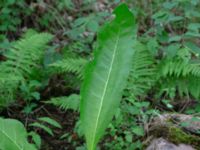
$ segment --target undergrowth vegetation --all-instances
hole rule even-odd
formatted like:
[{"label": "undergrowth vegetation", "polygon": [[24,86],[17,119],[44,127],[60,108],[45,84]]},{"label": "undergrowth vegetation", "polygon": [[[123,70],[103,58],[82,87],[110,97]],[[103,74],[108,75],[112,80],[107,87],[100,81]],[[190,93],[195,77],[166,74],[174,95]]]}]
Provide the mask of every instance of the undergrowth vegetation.
[{"label": "undergrowth vegetation", "polygon": [[[104,0],[100,1],[90,0],[62,0],[58,1],[48,0],[35,1],[19,0],[1,0],[0,5],[0,114],[0,150],[33,150],[37,149],[48,150],[58,149],[81,150],[94,150],[98,149],[107,150],[128,150],[145,149],[151,139],[150,130],[153,118],[169,113],[182,114],[189,114],[199,118],[200,105],[199,101],[200,95],[200,0],[177,0],[171,1],[153,0]],[[181,142],[186,140],[175,137],[171,141]],[[191,136],[181,130],[181,134],[187,137]],[[195,132],[195,137],[199,138],[199,132]],[[197,150],[200,145],[195,145]]]}]

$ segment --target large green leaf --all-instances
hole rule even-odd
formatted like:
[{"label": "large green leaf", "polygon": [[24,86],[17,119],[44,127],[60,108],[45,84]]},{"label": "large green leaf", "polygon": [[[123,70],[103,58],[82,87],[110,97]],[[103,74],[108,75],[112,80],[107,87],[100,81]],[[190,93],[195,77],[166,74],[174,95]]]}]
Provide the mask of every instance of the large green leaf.
[{"label": "large green leaf", "polygon": [[12,119],[4,119],[0,118],[0,150],[36,150],[36,149],[33,144],[28,143],[27,138],[27,133],[24,127],[19,121]]},{"label": "large green leaf", "polygon": [[114,20],[104,26],[100,31],[98,35],[97,42],[97,47],[94,53],[94,60],[87,66],[86,71],[85,79],[81,91],[81,122],[83,126],[84,132],[86,139],[88,150],[94,150],[98,142],[103,135],[116,110],[118,107],[122,94],[123,89],[125,86],[128,75],[130,70],[132,57],[134,52],[133,46],[135,41],[136,33],[136,28],[133,14],[130,12],[125,4],[122,4],[114,10],[115,18]]}]

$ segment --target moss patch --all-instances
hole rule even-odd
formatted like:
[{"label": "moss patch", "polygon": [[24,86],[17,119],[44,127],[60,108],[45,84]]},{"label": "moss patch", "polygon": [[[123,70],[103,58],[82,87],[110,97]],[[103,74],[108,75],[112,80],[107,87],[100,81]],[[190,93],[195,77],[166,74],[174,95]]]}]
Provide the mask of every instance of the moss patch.
[{"label": "moss patch", "polygon": [[200,137],[185,132],[181,129],[172,125],[173,126],[157,126],[154,130],[150,132],[150,135],[152,135],[157,138],[162,137],[171,142],[178,145],[179,144],[181,143],[190,145],[197,149],[198,150],[200,150]]},{"label": "moss patch", "polygon": [[192,135],[188,133],[188,134],[181,129],[176,127],[170,127],[168,130],[168,138],[167,136],[168,140],[169,140],[174,143],[177,144],[183,143],[188,144],[195,147],[196,149],[200,150],[200,138],[198,136]]}]

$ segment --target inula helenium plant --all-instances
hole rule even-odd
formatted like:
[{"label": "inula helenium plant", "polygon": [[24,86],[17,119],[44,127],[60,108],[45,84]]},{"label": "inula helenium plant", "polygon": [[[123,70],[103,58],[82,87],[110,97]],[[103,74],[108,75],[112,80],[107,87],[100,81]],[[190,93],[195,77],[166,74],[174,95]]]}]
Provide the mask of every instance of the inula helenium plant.
[{"label": "inula helenium plant", "polygon": [[114,10],[115,19],[103,26],[99,33],[97,37],[97,46],[94,52],[94,60],[87,66],[85,78],[81,91],[81,122],[83,126],[85,136],[88,150],[95,150],[98,142],[103,135],[105,130],[110,122],[119,105],[120,100],[122,95],[123,88],[125,87],[126,81],[131,67],[131,63],[132,57],[134,53],[133,45],[136,37],[136,29],[134,17],[125,4],[122,4]]}]

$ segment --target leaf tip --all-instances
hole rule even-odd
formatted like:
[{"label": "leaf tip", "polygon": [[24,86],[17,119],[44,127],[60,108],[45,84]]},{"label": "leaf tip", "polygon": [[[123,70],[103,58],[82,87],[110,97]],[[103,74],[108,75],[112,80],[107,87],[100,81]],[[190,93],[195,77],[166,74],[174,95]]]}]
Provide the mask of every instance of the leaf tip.
[{"label": "leaf tip", "polygon": [[115,9],[113,12],[113,13],[116,17],[116,21],[117,20],[121,22],[121,20],[123,20],[128,17],[129,18],[133,18],[131,19],[135,20],[133,13],[130,11],[128,5],[124,3],[121,4],[117,7]]}]

